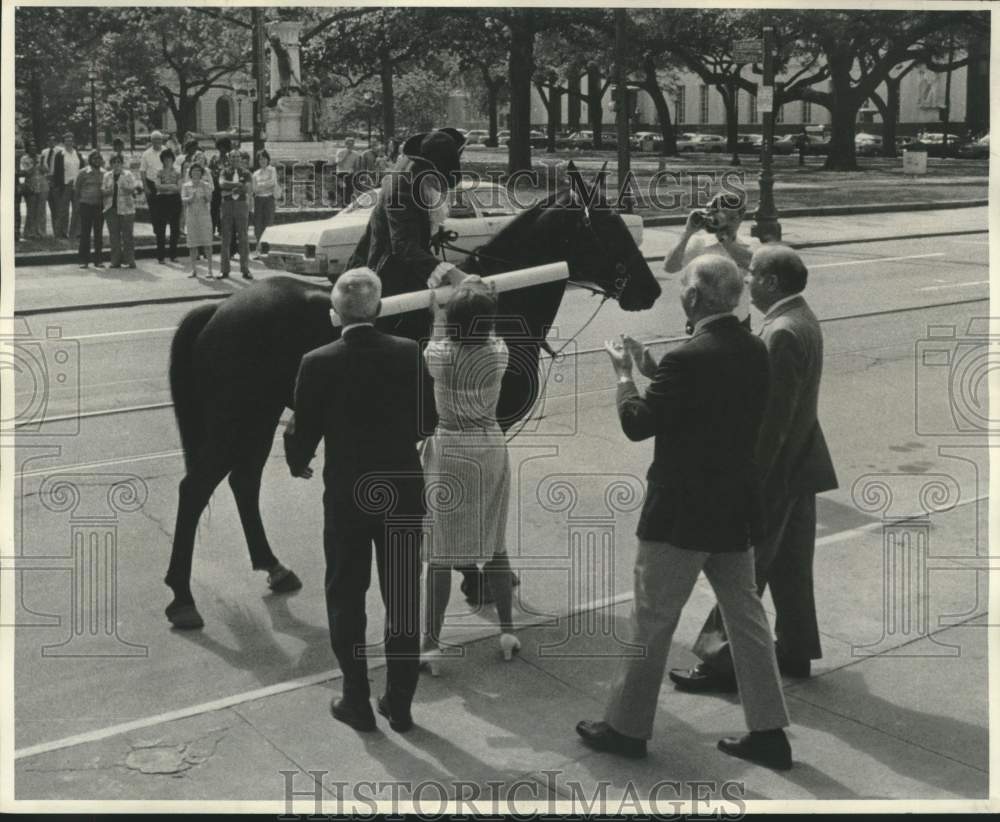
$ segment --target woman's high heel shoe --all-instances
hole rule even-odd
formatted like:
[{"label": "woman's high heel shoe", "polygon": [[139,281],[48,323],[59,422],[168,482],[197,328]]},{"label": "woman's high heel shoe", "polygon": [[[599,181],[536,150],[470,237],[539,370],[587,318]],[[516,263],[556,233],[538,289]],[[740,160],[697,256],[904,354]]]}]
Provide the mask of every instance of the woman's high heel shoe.
[{"label": "woman's high heel shoe", "polygon": [[440,674],[440,667],[443,655],[439,649],[430,649],[421,652],[420,659],[420,668],[429,672],[432,677],[438,677]]},{"label": "woman's high heel shoe", "polygon": [[521,644],[519,640],[514,634],[502,633],[500,637],[500,645],[505,660],[510,661],[514,653],[520,650]]}]

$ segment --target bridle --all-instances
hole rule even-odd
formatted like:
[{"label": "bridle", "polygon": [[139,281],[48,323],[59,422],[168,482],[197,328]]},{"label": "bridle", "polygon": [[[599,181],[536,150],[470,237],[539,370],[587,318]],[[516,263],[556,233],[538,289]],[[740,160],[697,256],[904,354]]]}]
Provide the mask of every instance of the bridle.
[{"label": "bridle", "polygon": [[[637,247],[625,260],[612,263],[612,258],[607,245],[595,229],[589,206],[581,200],[582,215],[581,226],[589,235],[605,260],[607,267],[614,270],[616,275],[613,291],[586,283],[574,282],[574,286],[602,297],[602,302],[609,300],[619,300],[631,281],[628,265],[639,252]],[[499,263],[503,265],[515,265],[514,261],[492,255],[485,254],[478,249],[465,249],[453,243],[458,236],[455,231],[446,231],[442,225],[431,239],[432,245],[437,249],[442,259],[446,261],[446,249],[477,259]]]}]

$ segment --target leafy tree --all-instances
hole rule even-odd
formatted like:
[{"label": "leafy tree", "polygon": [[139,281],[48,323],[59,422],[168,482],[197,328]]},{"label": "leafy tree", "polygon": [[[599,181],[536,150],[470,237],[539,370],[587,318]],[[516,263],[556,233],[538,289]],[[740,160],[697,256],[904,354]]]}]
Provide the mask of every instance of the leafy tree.
[{"label": "leafy tree", "polygon": [[89,106],[83,120],[78,113],[81,99],[89,94],[87,78],[89,48],[97,44],[101,35],[94,10],[86,8],[41,6],[19,6],[14,10],[15,82],[15,105],[18,119],[32,135],[37,145],[43,146],[49,133],[70,130],[81,136],[90,131],[83,125],[89,122]]},{"label": "leafy tree", "polygon": [[[988,25],[987,19],[974,12],[956,11],[864,11],[811,11],[807,13],[775,13],[772,17],[780,22],[779,30],[787,33],[784,57],[797,52],[813,56],[815,68],[811,71],[803,71],[776,97],[775,106],[795,98],[821,104],[831,112],[831,142],[825,165],[828,170],[857,170],[854,136],[858,110],[877,90],[898,67],[926,57],[929,42],[950,31],[960,30],[964,27]],[[819,80],[830,80],[829,91],[821,91],[814,87]]]},{"label": "leafy tree", "polygon": [[437,27],[436,10],[407,7],[384,7],[362,10],[353,10],[351,16],[340,16],[313,37],[306,39],[302,52],[303,72],[318,78],[322,89],[358,88],[374,77],[379,81],[384,134],[394,136],[397,132],[394,81],[398,76],[426,55],[428,39]]}]

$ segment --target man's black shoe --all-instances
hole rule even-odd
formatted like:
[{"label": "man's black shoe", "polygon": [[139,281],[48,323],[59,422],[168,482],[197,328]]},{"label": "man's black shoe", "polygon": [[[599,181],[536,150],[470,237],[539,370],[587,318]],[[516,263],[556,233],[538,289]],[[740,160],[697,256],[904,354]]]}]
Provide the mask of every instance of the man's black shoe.
[{"label": "man's black shoe", "polygon": [[718,742],[718,748],[725,753],[776,770],[791,770],[792,764],[790,745],[783,729],[766,731],[754,731],[740,738],[724,738]]},{"label": "man's black shoe", "polygon": [[739,690],[735,677],[720,674],[712,670],[703,664],[700,664],[694,668],[688,670],[680,669],[673,669],[668,673],[671,680],[679,690],[694,693],[708,693],[712,692],[735,693]]},{"label": "man's black shoe", "polygon": [[370,703],[366,700],[360,704],[351,704],[342,697],[331,700],[331,712],[334,718],[348,725],[358,731],[366,732],[376,730],[375,718]]},{"label": "man's black shoe", "polygon": [[808,659],[791,659],[778,656],[777,660],[780,673],[793,678],[809,678],[811,675],[811,661]]},{"label": "man's black shoe", "polygon": [[576,727],[577,732],[587,746],[597,751],[617,754],[630,758],[643,758],[647,755],[646,740],[625,735],[618,732],[605,722],[584,720],[578,723]]},{"label": "man's black shoe", "polygon": [[412,716],[409,710],[404,711],[392,711],[387,696],[382,696],[377,701],[377,708],[378,712],[389,720],[390,727],[395,731],[400,733],[404,733],[410,730],[413,726],[413,721]]}]

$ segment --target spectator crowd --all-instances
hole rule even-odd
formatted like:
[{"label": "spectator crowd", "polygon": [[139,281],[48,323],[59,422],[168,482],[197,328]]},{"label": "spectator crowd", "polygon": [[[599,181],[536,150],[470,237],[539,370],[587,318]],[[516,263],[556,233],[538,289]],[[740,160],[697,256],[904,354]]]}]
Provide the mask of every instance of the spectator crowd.
[{"label": "spectator crowd", "polygon": [[198,276],[197,261],[205,257],[211,277],[212,246],[217,236],[230,254],[220,254],[220,277],[228,277],[230,257],[239,253],[242,276],[251,280],[248,230],[252,224],[256,240],[274,220],[278,177],[266,151],[259,152],[257,172],[249,172],[250,154],[234,148],[228,137],[217,140],[215,153],[209,158],[190,134],[181,147],[173,137],[153,130],[148,147],[137,158],[126,153],[123,141],[116,138],[107,157],[97,148],[84,155],[76,146],[73,132],[49,136],[46,147],[40,151],[29,137],[16,163],[15,241],[49,238],[78,241],[79,267],[104,268],[105,227],[108,235],[110,268],[135,268],[134,230],[137,211],[145,203],[156,240],[157,261],[177,263],[179,242],[186,239],[191,252],[191,276]]}]

